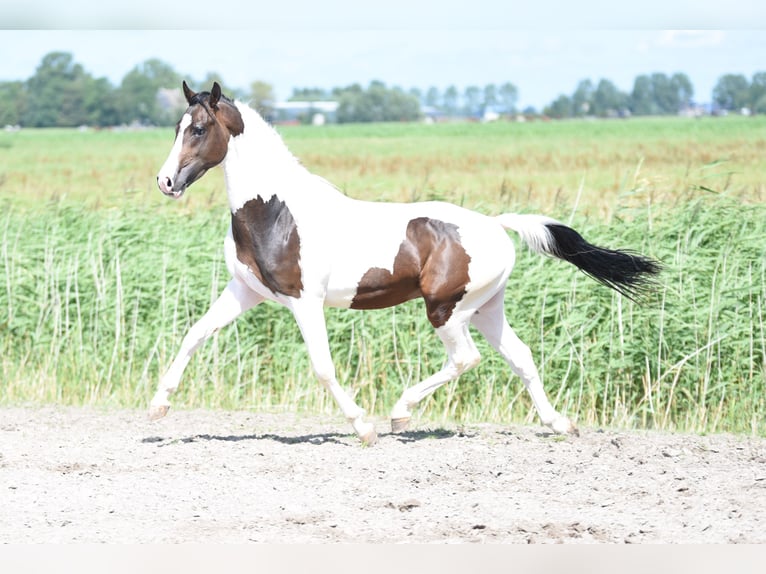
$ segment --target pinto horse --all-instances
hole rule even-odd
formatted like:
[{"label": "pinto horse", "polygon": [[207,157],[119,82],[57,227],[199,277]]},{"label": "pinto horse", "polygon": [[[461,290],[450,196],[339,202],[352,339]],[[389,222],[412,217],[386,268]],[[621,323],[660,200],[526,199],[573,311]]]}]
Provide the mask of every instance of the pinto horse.
[{"label": "pinto horse", "polygon": [[504,316],[504,289],[515,260],[514,245],[505,230],[515,231],[532,250],[571,262],[593,278],[631,298],[642,293],[660,267],[655,261],[631,252],[609,250],[589,244],[573,229],[555,220],[539,215],[504,214],[492,217],[444,202],[400,203],[376,203],[352,199],[299,163],[277,133],[251,107],[223,96],[217,82],[209,92],[194,93],[184,81],[183,90],[189,106],[177,124],[175,142],[157,177],[159,189],[166,195],[177,199],[212,167],[223,164],[232,223],[224,242],[225,261],[232,278],[208,311],[189,330],[174,361],[160,382],[150,406],[150,419],[164,417],[190,357],[207,338],[246,311],[267,299],[289,308],[300,328],[316,378],[327,388],[363,443],[372,444],[378,439],[373,423],[365,421],[365,412],[344,392],[337,379],[326,333],[324,306],[358,309],[386,308],[422,296],[428,319],[446,348],[447,360],[441,370],[404,391],[391,412],[392,432],[406,430],[415,406],[434,391],[476,365],[481,358],[468,329],[472,324],[504,358],[513,372],[521,378],[543,423],[558,434],[577,433],[575,426],[549,403],[529,348],[515,334]]}]

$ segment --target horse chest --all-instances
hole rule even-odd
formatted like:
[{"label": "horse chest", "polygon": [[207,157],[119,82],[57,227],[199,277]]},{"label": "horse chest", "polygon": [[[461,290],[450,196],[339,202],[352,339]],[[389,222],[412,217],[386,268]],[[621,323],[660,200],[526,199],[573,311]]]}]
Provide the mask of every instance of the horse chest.
[{"label": "horse chest", "polygon": [[249,200],[232,214],[231,227],[238,260],[245,264],[258,279],[262,283],[275,294],[299,297],[303,287],[300,263],[300,239],[295,221],[287,205],[274,194],[268,201],[259,196]]}]

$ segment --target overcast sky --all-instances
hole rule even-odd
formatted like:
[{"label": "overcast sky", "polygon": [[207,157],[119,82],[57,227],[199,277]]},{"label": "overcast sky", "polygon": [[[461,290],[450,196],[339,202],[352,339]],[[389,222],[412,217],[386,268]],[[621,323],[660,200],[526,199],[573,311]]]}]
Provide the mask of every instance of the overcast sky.
[{"label": "overcast sky", "polygon": [[645,0],[640,11],[597,0],[584,0],[554,9],[541,2],[519,11],[511,0],[490,0],[423,2],[396,0],[366,4],[327,0],[321,3],[297,0],[287,3],[232,0],[195,9],[190,4],[168,0],[154,6],[147,0],[135,0],[128,12],[94,12],[90,0],[70,0],[65,3],[27,0],[22,4],[13,0],[0,8],[1,21],[13,30],[0,30],[0,80],[23,80],[33,75],[43,56],[52,51],[67,51],[93,76],[109,78],[116,86],[127,72],[148,58],[159,58],[192,80],[200,80],[209,72],[219,73],[226,87],[245,88],[255,79],[272,83],[279,98],[287,98],[295,87],[335,87],[377,79],[406,89],[455,86],[513,83],[519,88],[519,105],[541,108],[563,93],[571,95],[580,79],[611,79],[623,91],[630,91],[637,74],[686,72],[694,85],[696,101],[707,102],[719,76],[738,72],[750,78],[755,71],[766,71],[766,1],[731,0],[725,4],[727,15],[719,16],[705,10],[708,0],[681,0],[675,10],[652,10],[669,6],[669,2]]}]

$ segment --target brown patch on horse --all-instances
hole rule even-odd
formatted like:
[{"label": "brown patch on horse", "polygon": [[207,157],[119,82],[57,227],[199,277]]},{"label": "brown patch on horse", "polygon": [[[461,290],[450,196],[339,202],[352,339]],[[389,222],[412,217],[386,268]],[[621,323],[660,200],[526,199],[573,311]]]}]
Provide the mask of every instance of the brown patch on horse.
[{"label": "brown patch on horse", "polygon": [[357,290],[351,304],[353,309],[377,309],[393,306],[422,295],[426,303],[427,315],[434,328],[441,327],[449,320],[456,304],[463,298],[469,281],[468,268],[470,257],[462,246],[456,225],[429,218],[423,217],[409,221],[404,239],[394,260],[392,272],[382,268],[371,268],[363,276],[357,286]]},{"label": "brown patch on horse", "polygon": [[274,293],[299,298],[303,288],[300,263],[300,239],[294,219],[287,205],[275,195],[267,202],[259,196],[248,201],[232,215],[232,233],[236,246],[238,259],[248,267],[260,281]]}]

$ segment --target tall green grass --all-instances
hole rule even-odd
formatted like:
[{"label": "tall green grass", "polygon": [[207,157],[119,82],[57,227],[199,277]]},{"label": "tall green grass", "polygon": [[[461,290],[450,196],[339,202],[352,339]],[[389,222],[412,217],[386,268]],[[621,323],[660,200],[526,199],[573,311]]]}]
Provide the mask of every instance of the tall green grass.
[{"label": "tall green grass", "polygon": [[[379,125],[281,129],[289,146],[304,163],[355,197],[376,200],[446,199],[489,213],[504,211],[542,212],[568,221],[594,243],[636,249],[664,261],[666,267],[657,296],[639,307],[596,284],[566,264],[521,251],[506,294],[510,323],[532,348],[550,394],[558,406],[585,424],[764,433],[766,209],[765,117],[722,120],[646,119],[486,125]],[[25,130],[0,137],[0,402],[145,406],[189,326],[201,316],[229,278],[222,259],[222,239],[229,221],[221,173],[212,171],[179,202],[170,202],[157,193],[154,177],[172,142],[172,130],[118,133],[65,130]],[[338,413],[329,396],[314,381],[297,327],[286,309],[264,303],[218,334],[194,355],[173,403],[179,406],[306,410]],[[329,336],[340,380],[369,411],[385,416],[403,389],[439,369],[445,356],[418,301],[394,309],[365,312],[328,310]],[[477,335],[484,362],[425,402],[421,414],[431,420],[498,421],[534,420],[534,414],[519,381]]]},{"label": "tall green grass", "polygon": [[[521,250],[507,290],[507,314],[521,338],[531,346],[553,402],[583,424],[766,434],[766,207],[704,192],[694,193],[675,203],[654,203],[651,191],[633,186],[609,223],[575,213],[552,213],[570,223],[594,243],[635,249],[661,260],[666,266],[658,293],[640,307],[588,279],[569,265]],[[0,379],[0,402],[145,406],[190,325],[199,318],[229,279],[222,257],[222,240],[229,220],[225,209],[169,210],[127,203],[118,207],[93,209],[62,201],[43,202],[31,208],[7,198],[0,200]],[[329,395],[314,380],[298,330],[288,310],[264,303],[212,338],[192,359],[174,403],[179,406],[305,410],[337,413]],[[417,301],[392,309],[366,312],[327,310],[329,337],[340,380],[366,409],[378,415],[386,415],[403,389],[439,369],[445,356]],[[485,361],[423,403],[421,415],[430,420],[487,421],[534,421],[534,412],[519,380],[476,333]]]}]

